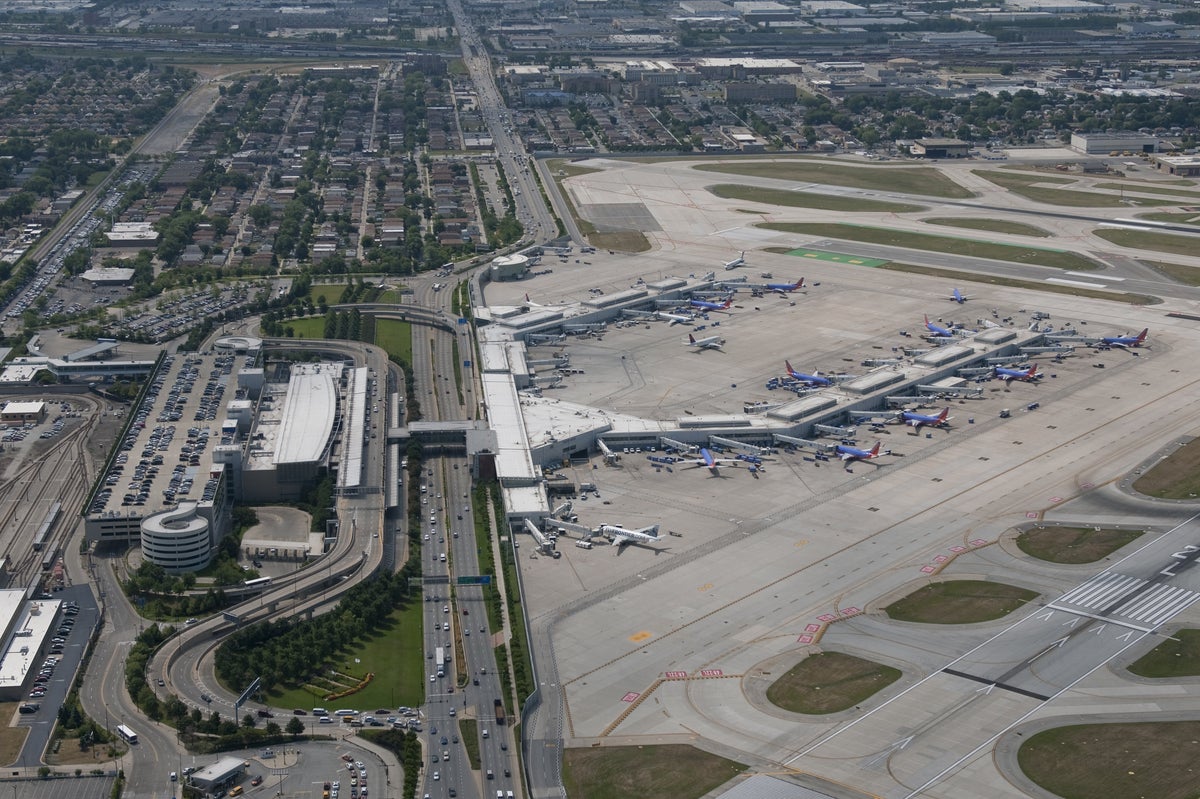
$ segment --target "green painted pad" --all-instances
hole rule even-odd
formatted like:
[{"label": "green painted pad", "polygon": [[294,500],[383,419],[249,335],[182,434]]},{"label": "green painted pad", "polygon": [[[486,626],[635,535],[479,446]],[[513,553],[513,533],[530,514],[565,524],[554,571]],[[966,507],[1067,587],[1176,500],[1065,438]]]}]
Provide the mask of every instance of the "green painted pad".
[{"label": "green painted pad", "polygon": [[804,249],[797,249],[786,253],[790,255],[824,261],[874,267],[881,266],[889,262],[886,260],[869,258],[825,251]]}]

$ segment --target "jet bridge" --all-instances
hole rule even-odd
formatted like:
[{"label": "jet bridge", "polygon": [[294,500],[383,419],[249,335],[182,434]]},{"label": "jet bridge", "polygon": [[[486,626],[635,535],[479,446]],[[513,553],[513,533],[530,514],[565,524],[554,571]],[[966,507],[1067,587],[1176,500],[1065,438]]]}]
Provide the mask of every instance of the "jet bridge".
[{"label": "jet bridge", "polygon": [[620,460],[620,455],[612,450],[601,438],[597,438],[597,444],[603,455],[605,462],[611,465]]},{"label": "jet bridge", "polygon": [[675,450],[686,453],[690,453],[697,448],[693,445],[689,444],[663,436],[659,436],[658,440],[660,445],[666,448]]},{"label": "jet bridge", "polygon": [[554,544],[530,519],[525,519],[524,522],[526,529],[532,536],[536,542],[539,549],[544,553],[549,554],[554,548]]},{"label": "jet bridge", "polygon": [[1050,353],[1065,355],[1074,353],[1075,347],[1068,345],[1062,345],[1058,346],[1024,347],[1019,350],[1022,355],[1030,355]]},{"label": "jet bridge", "polygon": [[525,336],[525,343],[531,346],[561,343],[566,340],[566,336],[562,334],[529,334]]},{"label": "jet bridge", "polygon": [[813,424],[814,431],[820,434],[842,439],[850,439],[855,437],[855,428],[851,427],[819,424]]},{"label": "jet bridge", "polygon": [[896,395],[892,395],[884,398],[885,404],[890,407],[902,407],[910,404],[923,405],[929,402],[930,397],[923,395],[912,396]]},{"label": "jet bridge", "polygon": [[808,440],[776,433],[772,435],[774,442],[787,444],[796,447],[820,453],[824,453],[834,448],[834,445],[823,442]]},{"label": "jet bridge", "polygon": [[946,397],[955,397],[978,398],[982,396],[983,388],[957,386],[951,387],[941,386],[933,384],[927,384],[925,385],[917,385],[915,390],[924,395],[938,395]]},{"label": "jet bridge", "polygon": [[718,436],[709,436],[709,442],[716,445],[726,447],[737,449],[748,450],[752,453],[758,455],[772,454],[771,449],[762,447],[733,439],[726,438]]}]

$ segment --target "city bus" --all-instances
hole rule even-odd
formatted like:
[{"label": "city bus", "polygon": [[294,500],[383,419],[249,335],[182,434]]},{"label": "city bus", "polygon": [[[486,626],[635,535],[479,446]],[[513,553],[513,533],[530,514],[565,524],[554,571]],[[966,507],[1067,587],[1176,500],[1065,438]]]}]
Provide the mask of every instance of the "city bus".
[{"label": "city bus", "polygon": [[121,724],[116,726],[116,729],[119,735],[126,741],[131,744],[138,744],[138,736],[132,729],[125,725]]}]

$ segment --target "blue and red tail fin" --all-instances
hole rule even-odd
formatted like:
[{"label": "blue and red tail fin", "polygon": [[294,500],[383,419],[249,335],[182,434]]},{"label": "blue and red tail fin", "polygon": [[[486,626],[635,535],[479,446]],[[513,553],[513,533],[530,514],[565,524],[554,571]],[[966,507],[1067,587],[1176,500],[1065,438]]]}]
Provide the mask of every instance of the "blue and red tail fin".
[{"label": "blue and red tail fin", "polygon": [[869,457],[873,458],[879,455],[881,447],[881,442],[877,441],[873,448],[869,451]]},{"label": "blue and red tail fin", "polygon": [[944,422],[948,418],[949,410],[951,410],[947,407],[939,414],[937,418],[939,422]]},{"label": "blue and red tail fin", "polygon": [[1148,335],[1148,328],[1144,328],[1138,335],[1134,341],[1139,344],[1144,342]]}]

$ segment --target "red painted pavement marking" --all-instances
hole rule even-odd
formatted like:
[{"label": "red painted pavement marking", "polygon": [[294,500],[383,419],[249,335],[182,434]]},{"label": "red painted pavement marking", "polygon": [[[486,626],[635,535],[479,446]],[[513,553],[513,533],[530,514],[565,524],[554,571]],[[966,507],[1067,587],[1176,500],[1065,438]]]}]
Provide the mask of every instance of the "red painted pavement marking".
[{"label": "red painted pavement marking", "polygon": [[1037,512],[1026,512],[1026,517],[1031,519],[1035,519],[1039,516]]},{"label": "red painted pavement marking", "polygon": [[948,560],[948,556],[943,555],[939,555],[933,558],[933,562],[938,564],[946,562]]},{"label": "red painted pavement marking", "polygon": [[811,644],[815,637],[811,634],[806,634],[799,635],[798,639],[798,643],[805,644]]},{"label": "red painted pavement marking", "polygon": [[860,614],[862,610],[856,607],[848,607],[840,611],[841,617],[847,617]]},{"label": "red painted pavement marking", "polygon": [[1049,501],[1053,503],[1059,503],[1063,501],[1063,497],[1051,497]]},{"label": "red painted pavement marking", "polygon": [[719,677],[723,676],[723,671],[719,669],[704,669],[699,672],[700,676],[705,677]]},{"label": "red painted pavement marking", "polygon": [[667,679],[686,679],[688,675],[686,671],[669,671],[664,674]]},{"label": "red painted pavement marking", "polygon": [[922,573],[932,573],[936,570],[934,566],[928,565],[921,568]]},{"label": "red painted pavement marking", "polygon": [[805,631],[809,633],[815,633],[820,631],[822,626],[822,625],[811,623],[805,626]]},{"label": "red painted pavement marking", "polygon": [[971,541],[970,540],[970,544],[975,547],[980,547],[985,546],[989,543],[983,539],[976,539]]},{"label": "red painted pavement marking", "polygon": [[955,546],[950,548],[952,552],[956,553],[960,553],[966,551],[968,547],[960,546]]},{"label": "red painted pavement marking", "polygon": [[838,617],[834,614],[824,614],[817,617],[819,621],[826,622],[826,623],[834,621]]},{"label": "red painted pavement marking", "polygon": [[636,700],[641,694],[637,692],[629,692],[623,696],[621,701],[625,702],[630,703]]}]

